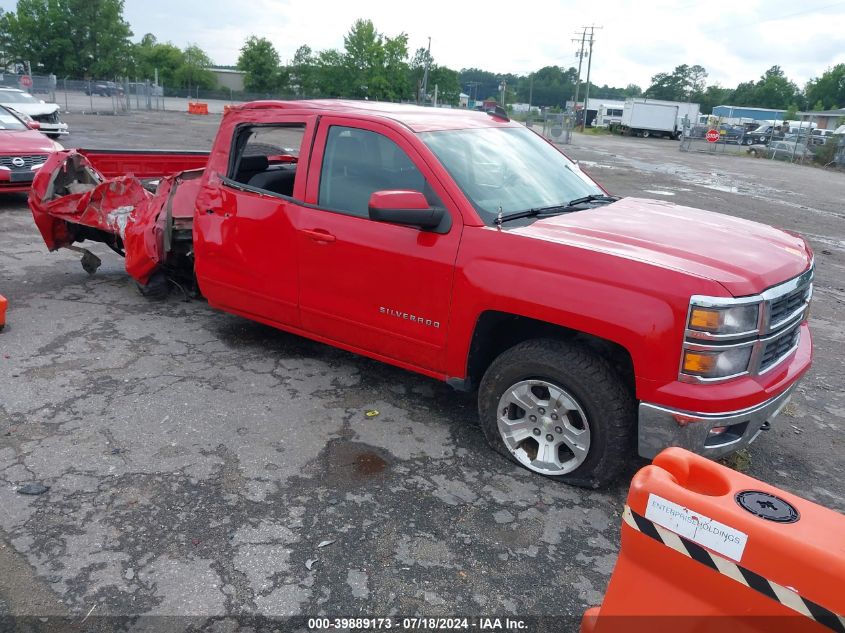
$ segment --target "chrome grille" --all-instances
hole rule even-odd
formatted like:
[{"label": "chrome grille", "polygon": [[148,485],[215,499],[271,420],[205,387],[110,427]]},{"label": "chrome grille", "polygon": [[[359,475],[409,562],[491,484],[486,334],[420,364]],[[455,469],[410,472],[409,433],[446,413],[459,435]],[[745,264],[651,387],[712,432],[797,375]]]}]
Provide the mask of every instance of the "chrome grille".
[{"label": "chrome grille", "polygon": [[[44,154],[38,154],[34,155],[12,155],[0,156],[0,166],[3,166],[13,170],[28,170],[35,165],[41,164],[46,161],[48,156]],[[17,158],[22,159],[23,161],[23,165],[14,165],[13,160]]]},{"label": "chrome grille", "polygon": [[758,372],[763,372],[773,366],[797,345],[800,335],[800,323],[773,338],[762,343]]},{"label": "chrome grille", "polygon": [[800,318],[805,308],[809,303],[812,295],[812,284],[814,273],[814,267],[810,269],[798,277],[785,283],[770,289],[763,293],[765,316],[764,333],[772,333],[783,327],[789,326],[796,319]]},{"label": "chrome grille", "polygon": [[805,304],[809,297],[811,285],[809,284],[771,301],[769,305],[770,315],[770,323],[774,326],[783,321]]},{"label": "chrome grille", "polygon": [[47,123],[59,123],[59,115],[57,110],[49,114],[39,115],[33,115],[32,118],[37,121]]}]

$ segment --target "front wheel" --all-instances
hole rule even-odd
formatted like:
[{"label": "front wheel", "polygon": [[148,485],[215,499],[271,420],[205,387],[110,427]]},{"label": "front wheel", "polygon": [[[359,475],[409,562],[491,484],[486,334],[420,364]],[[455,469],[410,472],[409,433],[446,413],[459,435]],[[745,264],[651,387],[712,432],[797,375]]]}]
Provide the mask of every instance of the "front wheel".
[{"label": "front wheel", "polygon": [[596,488],[609,484],[623,467],[631,450],[631,436],[634,426],[634,399],[610,365],[589,349],[576,343],[547,339],[537,339],[521,343],[501,354],[490,366],[482,379],[479,391],[480,424],[488,442],[495,450],[531,471],[578,486]]},{"label": "front wheel", "polygon": [[647,130],[643,130],[641,133],[642,138],[649,138],[650,134],[651,133]]}]

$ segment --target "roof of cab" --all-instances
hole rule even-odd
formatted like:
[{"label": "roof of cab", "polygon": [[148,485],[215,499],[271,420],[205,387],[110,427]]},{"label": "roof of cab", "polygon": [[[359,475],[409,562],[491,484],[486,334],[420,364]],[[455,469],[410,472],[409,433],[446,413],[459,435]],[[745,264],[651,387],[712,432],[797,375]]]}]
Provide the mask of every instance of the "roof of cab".
[{"label": "roof of cab", "polygon": [[490,127],[515,127],[519,124],[475,110],[425,107],[407,104],[400,104],[385,102],[323,99],[319,100],[273,101],[256,101],[245,103],[235,109],[246,109],[322,110],[332,114],[365,116],[375,118],[389,119],[404,125],[414,132],[419,132]]}]

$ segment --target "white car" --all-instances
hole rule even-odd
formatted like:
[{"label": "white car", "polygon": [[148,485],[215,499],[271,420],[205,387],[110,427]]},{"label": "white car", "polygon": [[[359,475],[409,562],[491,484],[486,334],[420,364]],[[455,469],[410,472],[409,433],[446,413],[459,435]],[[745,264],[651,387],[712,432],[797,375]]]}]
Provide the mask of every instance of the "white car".
[{"label": "white car", "polygon": [[55,138],[69,133],[68,125],[59,119],[60,105],[53,103],[47,103],[21,90],[13,88],[0,88],[0,105],[4,105],[30,117],[40,123],[40,131],[48,136]]}]

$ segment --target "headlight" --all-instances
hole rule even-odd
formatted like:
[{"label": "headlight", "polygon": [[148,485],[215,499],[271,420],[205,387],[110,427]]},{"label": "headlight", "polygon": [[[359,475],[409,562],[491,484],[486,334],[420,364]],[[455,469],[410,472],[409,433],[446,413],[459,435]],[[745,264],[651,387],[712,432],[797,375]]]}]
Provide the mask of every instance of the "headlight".
[{"label": "headlight", "polygon": [[695,305],[693,302],[690,307],[688,325],[688,329],[695,331],[716,335],[735,335],[747,333],[751,334],[757,332],[759,319],[760,303],[754,303],[743,305],[711,307]]},{"label": "headlight", "polygon": [[681,370],[682,374],[708,379],[719,378],[724,378],[741,374],[748,370],[753,346],[749,344],[739,347],[732,347],[721,350],[701,350],[685,349]]}]

